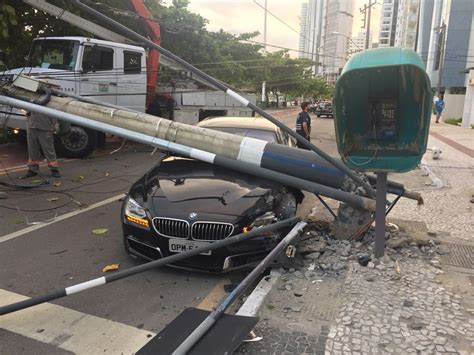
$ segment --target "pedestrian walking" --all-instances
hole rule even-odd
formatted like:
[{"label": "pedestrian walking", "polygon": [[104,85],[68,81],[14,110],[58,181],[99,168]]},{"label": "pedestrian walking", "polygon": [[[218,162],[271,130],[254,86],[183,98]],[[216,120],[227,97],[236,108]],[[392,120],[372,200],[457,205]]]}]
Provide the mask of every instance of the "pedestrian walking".
[{"label": "pedestrian walking", "polygon": [[[296,120],[296,132],[302,136],[309,141],[310,141],[311,126],[311,120],[310,116],[308,112],[309,107],[309,103],[307,102],[303,102],[302,101],[301,106],[302,111],[298,113]],[[297,146],[304,149],[311,150],[299,142],[297,142]]]},{"label": "pedestrian walking", "polygon": [[19,178],[27,178],[39,175],[39,164],[42,158],[42,152],[46,160],[52,177],[56,178],[60,177],[54,144],[54,140],[53,133],[55,125],[55,121],[47,116],[39,113],[29,112],[27,115],[27,137],[28,153],[29,157],[27,167],[28,165],[28,172]]},{"label": "pedestrian walking", "polygon": [[444,100],[442,95],[440,95],[438,99],[435,103],[436,119],[435,123],[439,123],[439,120],[443,110],[444,110],[445,104]]}]

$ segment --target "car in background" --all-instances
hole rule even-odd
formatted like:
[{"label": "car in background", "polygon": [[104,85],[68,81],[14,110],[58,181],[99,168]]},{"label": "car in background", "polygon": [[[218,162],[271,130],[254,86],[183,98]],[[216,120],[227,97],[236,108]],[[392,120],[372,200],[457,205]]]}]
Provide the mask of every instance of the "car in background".
[{"label": "car in background", "polygon": [[323,102],[319,104],[318,104],[314,111],[314,112],[317,116],[318,117],[324,116],[333,118],[333,106],[331,102]]},{"label": "car in background", "polygon": [[[302,192],[278,183],[200,161],[173,155],[164,158],[136,182],[132,186],[122,208],[122,221],[125,249],[131,256],[149,260],[157,259],[185,251],[239,234],[277,221],[295,216],[297,206],[303,199]],[[177,262],[171,266],[203,271],[220,272],[255,266],[278,242],[287,231],[279,231],[269,235],[254,237],[249,240],[235,244]],[[201,127],[290,146],[294,145],[293,140],[276,126],[263,118],[247,117],[218,117],[204,120],[197,124]]]}]

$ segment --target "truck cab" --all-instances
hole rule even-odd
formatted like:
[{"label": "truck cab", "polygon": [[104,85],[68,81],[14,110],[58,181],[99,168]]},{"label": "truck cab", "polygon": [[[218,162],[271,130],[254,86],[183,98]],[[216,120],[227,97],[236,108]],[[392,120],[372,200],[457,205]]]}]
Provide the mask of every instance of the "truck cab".
[{"label": "truck cab", "polygon": [[[152,103],[146,108],[147,88],[147,70],[158,70],[158,68],[147,68],[147,53],[143,47],[84,37],[71,37],[50,37],[38,38],[34,40],[28,62],[26,67],[3,72],[0,76],[0,82],[11,80],[17,75],[28,75],[51,85],[64,92],[96,99],[101,101],[137,111],[148,113],[187,124],[196,124],[209,116],[254,116],[253,111],[225,93],[203,88],[195,82],[188,79],[175,79],[162,82],[154,89]],[[71,158],[82,158],[93,151],[104,134],[79,126],[72,126],[69,134],[56,138],[56,149],[60,155]],[[26,129],[25,111],[0,106],[0,126],[6,126],[19,134]],[[246,94],[245,99],[256,104],[256,94]]]},{"label": "truck cab", "polygon": [[[41,81],[49,83],[58,89],[67,93],[94,98],[98,100],[142,112],[145,112],[146,86],[146,54],[144,48],[136,46],[82,37],[49,37],[35,39],[33,43],[27,66],[23,68],[14,69],[3,73],[3,79],[13,79],[17,74],[29,75]],[[72,126],[69,134],[61,138],[56,139],[56,146],[59,153],[67,157],[79,158],[91,153],[97,144],[98,132],[78,126]],[[26,129],[25,111],[2,107],[0,115],[0,125],[8,127],[18,132]]]}]

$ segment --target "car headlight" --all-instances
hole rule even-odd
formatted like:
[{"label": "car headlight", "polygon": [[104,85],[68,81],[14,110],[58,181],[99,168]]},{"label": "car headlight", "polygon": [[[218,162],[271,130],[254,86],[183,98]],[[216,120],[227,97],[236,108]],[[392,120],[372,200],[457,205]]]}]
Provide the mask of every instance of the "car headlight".
[{"label": "car headlight", "polygon": [[149,222],[146,211],[139,203],[132,198],[128,197],[125,208],[125,217],[127,221],[145,228],[149,230]]}]

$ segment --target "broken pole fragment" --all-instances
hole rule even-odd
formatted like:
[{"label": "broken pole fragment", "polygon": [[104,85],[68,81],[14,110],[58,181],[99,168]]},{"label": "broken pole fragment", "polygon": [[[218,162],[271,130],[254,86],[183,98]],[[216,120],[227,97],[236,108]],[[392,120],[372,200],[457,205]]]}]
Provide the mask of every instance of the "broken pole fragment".
[{"label": "broken pole fragment", "polygon": [[258,235],[295,225],[300,219],[298,218],[292,218],[277,222],[271,225],[259,228],[255,228],[246,233],[242,233],[213,243],[184,252],[146,263],[126,270],[120,271],[110,275],[97,278],[58,290],[48,294],[39,296],[12,304],[0,307],[0,315],[4,315],[24,309],[47,302],[74,294],[95,287],[99,286],[132,276],[158,267],[178,261],[229,245],[237,243]]}]

